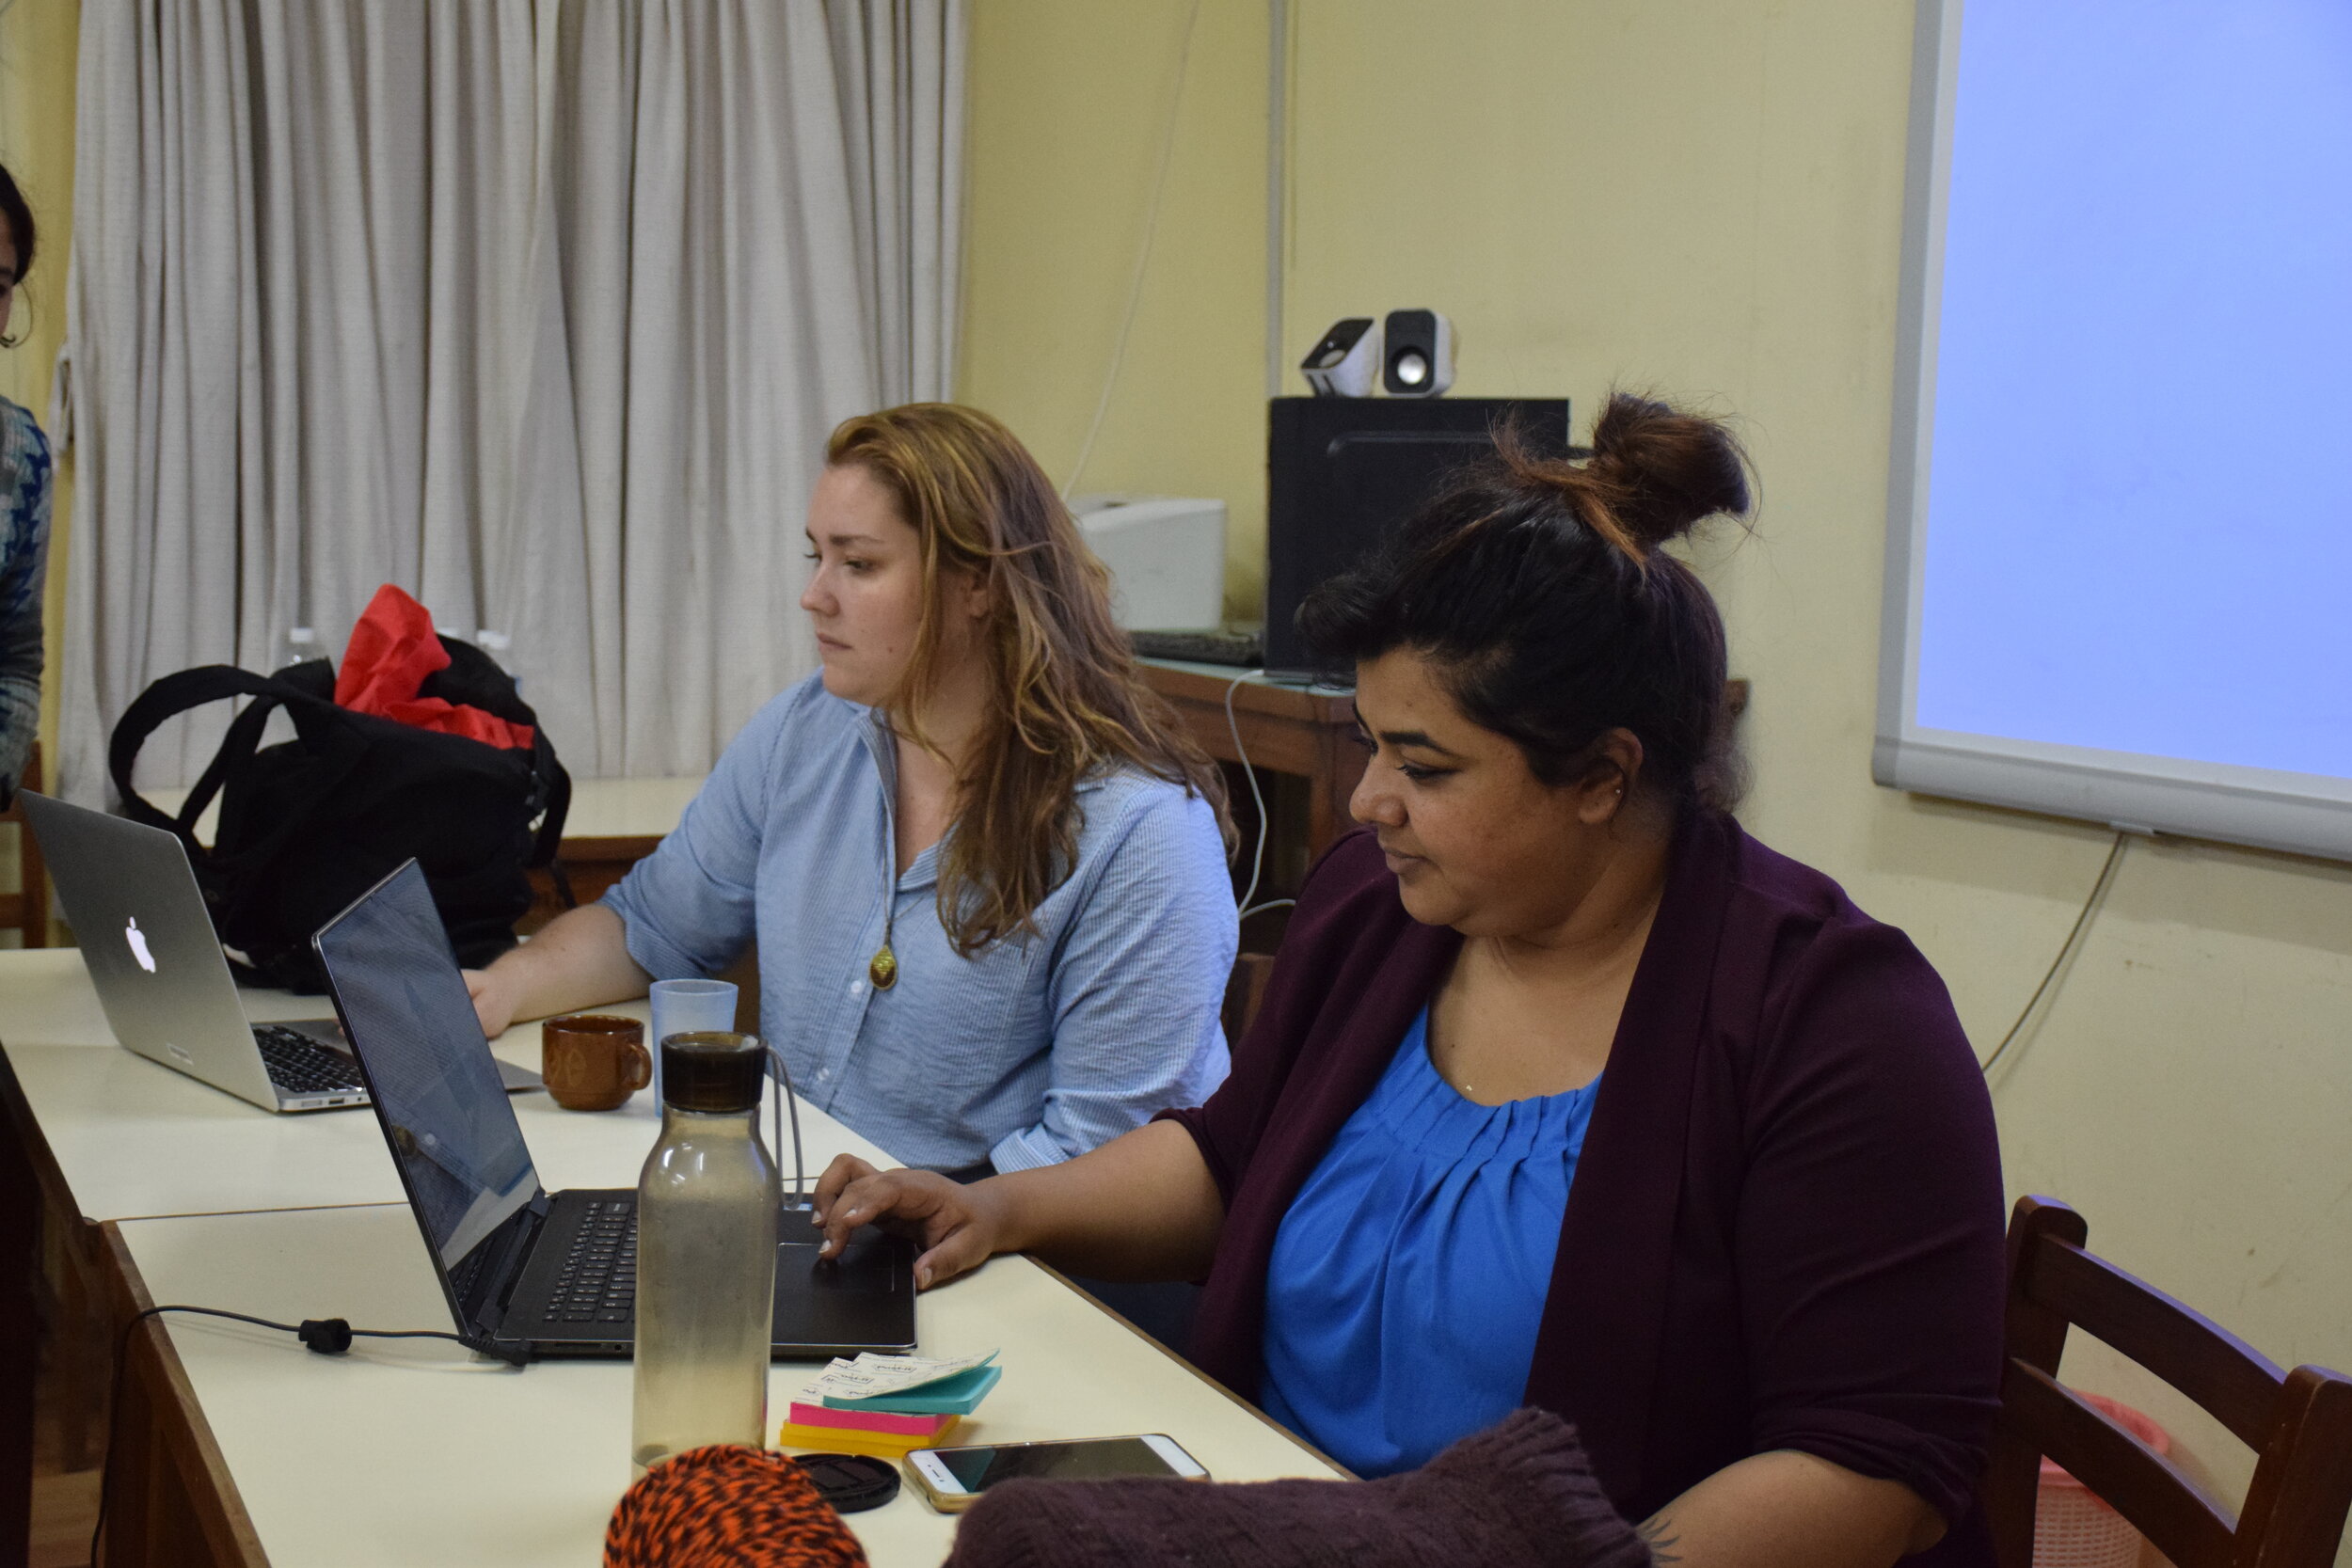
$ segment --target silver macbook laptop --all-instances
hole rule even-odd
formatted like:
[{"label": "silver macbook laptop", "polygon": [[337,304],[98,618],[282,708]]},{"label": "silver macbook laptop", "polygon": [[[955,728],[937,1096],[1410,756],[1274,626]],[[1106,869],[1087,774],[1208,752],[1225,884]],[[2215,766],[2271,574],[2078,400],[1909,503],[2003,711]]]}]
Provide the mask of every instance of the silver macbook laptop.
[{"label": "silver macbook laptop", "polygon": [[[183,845],[174,834],[26,791],[20,796],[112,1031],[124,1048],[270,1111],[300,1112],[367,1105],[368,1094],[335,1018],[256,1025],[247,1019]],[[500,1064],[509,1092],[540,1086],[537,1073]]]}]

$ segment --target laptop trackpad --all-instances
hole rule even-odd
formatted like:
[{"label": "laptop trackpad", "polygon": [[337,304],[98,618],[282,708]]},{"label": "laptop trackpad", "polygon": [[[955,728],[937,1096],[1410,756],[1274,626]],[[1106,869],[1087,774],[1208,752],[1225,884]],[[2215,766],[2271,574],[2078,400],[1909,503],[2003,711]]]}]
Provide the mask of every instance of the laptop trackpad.
[{"label": "laptop trackpad", "polygon": [[854,1233],[839,1259],[824,1260],[817,1256],[821,1235],[802,1211],[787,1211],[781,1217],[773,1321],[776,1344],[892,1349],[913,1346],[914,1300],[913,1264],[916,1250],[914,1242],[868,1227]]}]

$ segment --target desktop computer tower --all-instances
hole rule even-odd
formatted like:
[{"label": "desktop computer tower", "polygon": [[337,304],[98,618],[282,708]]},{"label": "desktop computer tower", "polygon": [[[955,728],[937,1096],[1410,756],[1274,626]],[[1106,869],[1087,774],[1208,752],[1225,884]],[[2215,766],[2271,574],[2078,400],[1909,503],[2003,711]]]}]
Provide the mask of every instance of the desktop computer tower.
[{"label": "desktop computer tower", "polygon": [[1295,624],[1300,601],[1318,584],[1352,567],[1438,489],[1451,472],[1492,452],[1491,430],[1514,418],[1530,446],[1548,453],[1581,456],[1569,448],[1569,404],[1566,399],[1281,397],[1269,400],[1267,568],[1263,663],[1272,673],[1305,673],[1312,662]]}]

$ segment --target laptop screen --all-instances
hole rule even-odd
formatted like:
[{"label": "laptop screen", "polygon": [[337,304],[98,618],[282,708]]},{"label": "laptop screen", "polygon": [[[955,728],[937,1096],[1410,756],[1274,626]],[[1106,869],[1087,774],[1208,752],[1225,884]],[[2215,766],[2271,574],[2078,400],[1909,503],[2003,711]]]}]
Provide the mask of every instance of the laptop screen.
[{"label": "laptop screen", "polygon": [[445,1268],[450,1270],[540,1193],[536,1172],[421,871],[411,861],[320,932],[315,943],[421,1226]]}]

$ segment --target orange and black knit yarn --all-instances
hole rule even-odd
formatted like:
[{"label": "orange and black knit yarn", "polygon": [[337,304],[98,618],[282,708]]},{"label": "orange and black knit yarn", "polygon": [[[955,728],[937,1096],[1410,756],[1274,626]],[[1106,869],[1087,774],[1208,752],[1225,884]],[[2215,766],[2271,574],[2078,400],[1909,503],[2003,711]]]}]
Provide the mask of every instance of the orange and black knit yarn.
[{"label": "orange and black knit yarn", "polygon": [[868,1559],[837,1513],[818,1493],[804,1470],[786,1455],[739,1445],[718,1445],[690,1450],[656,1466],[628,1489],[614,1512],[605,1538],[604,1568],[865,1568]]}]

